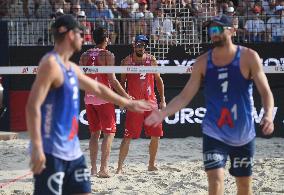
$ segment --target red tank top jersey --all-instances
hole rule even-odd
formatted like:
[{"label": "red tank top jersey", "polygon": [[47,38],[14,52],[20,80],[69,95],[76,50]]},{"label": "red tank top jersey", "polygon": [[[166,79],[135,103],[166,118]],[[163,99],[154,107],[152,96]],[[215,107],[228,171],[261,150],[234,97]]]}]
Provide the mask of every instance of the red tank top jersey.
[{"label": "red tank top jersey", "polygon": [[[150,74],[143,73],[139,74],[128,74],[126,75],[127,83],[128,94],[136,99],[155,100],[156,100],[156,98],[154,90],[154,74]],[[151,66],[151,57],[149,54],[145,54],[147,55],[145,61],[144,60],[143,64],[136,64],[133,59],[133,56],[130,57],[130,65],[133,66]]]},{"label": "red tank top jersey", "polygon": [[[88,62],[84,65],[87,66],[103,66],[99,63],[98,58],[98,57],[101,51],[105,51],[107,50],[96,48],[94,48],[87,51],[83,54],[88,56],[87,61]],[[97,97],[94,94],[85,92],[85,96],[85,100],[84,98],[86,104],[100,105],[103,104],[108,103],[108,102]],[[110,88],[111,88],[110,82],[109,82],[107,74],[88,74],[86,75],[90,77],[93,79],[105,85]],[[105,63],[107,63],[106,61]]]}]

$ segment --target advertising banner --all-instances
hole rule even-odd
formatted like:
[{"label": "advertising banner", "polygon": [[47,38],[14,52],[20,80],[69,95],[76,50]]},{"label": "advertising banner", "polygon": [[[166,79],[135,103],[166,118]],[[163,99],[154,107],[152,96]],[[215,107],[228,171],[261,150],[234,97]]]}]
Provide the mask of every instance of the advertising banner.
[{"label": "advertising banner", "polygon": [[[165,137],[174,137],[201,136],[201,124],[206,112],[204,105],[203,89],[202,87],[191,103],[182,109],[173,116],[166,118],[163,124],[165,133]],[[284,99],[284,78],[282,74],[267,74],[268,80],[275,98],[274,116],[275,130],[273,136],[284,137],[284,104],[282,100]],[[10,66],[36,66],[41,57],[48,51],[52,49],[51,47],[10,47],[10,62]],[[259,54],[262,60],[264,66],[284,66],[284,61],[283,44],[259,44],[255,45],[247,45],[251,48],[256,50]],[[14,105],[14,102],[19,102],[19,99],[25,100],[27,95],[24,91],[29,91],[35,75],[13,75],[9,77],[9,90],[11,94],[10,105]],[[171,47],[165,59],[157,59],[160,66],[190,66],[194,63],[196,56],[191,56],[185,53],[183,47]],[[180,92],[190,77],[190,74],[163,74],[162,77],[164,81],[166,101],[168,102]],[[10,121],[22,122],[10,126],[18,129],[11,129],[14,131],[27,130],[23,120],[18,120],[14,117],[19,117],[18,113],[23,111],[25,105],[23,101],[20,102],[24,105],[11,106]],[[257,136],[262,136],[259,124],[264,113],[259,96],[256,89],[254,94],[255,106],[254,116],[257,132]],[[83,103],[83,93],[81,93],[80,131],[80,138],[89,138],[88,124],[85,113],[85,109]],[[113,52],[116,58],[116,65],[120,65],[121,60],[131,53],[131,46],[109,46],[109,50]],[[125,110],[116,109],[117,131],[117,137],[122,137],[124,129]],[[78,64],[80,54],[76,54],[71,59]],[[203,45],[204,52],[209,49],[210,45]],[[22,92],[18,94],[23,94],[24,99],[19,95],[14,95],[18,91]],[[90,46],[82,48],[85,52]],[[33,55],[32,59],[30,56],[31,52]]]}]

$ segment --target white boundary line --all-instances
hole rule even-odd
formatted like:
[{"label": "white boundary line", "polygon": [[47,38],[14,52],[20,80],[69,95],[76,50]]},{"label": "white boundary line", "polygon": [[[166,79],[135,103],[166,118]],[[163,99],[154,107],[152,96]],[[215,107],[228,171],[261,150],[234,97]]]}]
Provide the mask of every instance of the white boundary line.
[{"label": "white boundary line", "polygon": [[[105,73],[133,73],[131,74],[148,73],[173,74],[187,74],[191,73],[192,69],[192,66],[80,66],[81,70],[86,74]],[[23,75],[28,74],[36,74],[37,72],[37,66],[12,66],[8,67],[0,67],[0,75],[12,75],[19,74]],[[264,66],[263,68],[265,73],[271,74],[280,73],[284,73],[284,66]]]}]

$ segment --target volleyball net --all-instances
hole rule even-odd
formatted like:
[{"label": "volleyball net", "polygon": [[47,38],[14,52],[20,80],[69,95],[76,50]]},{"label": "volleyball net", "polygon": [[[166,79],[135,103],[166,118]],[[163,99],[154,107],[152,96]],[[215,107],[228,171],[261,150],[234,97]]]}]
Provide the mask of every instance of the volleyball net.
[{"label": "volleyball net", "polygon": [[[193,66],[80,66],[81,70],[86,74],[107,73],[113,73],[120,74],[124,73],[129,74],[142,74],[149,73],[172,74],[190,74],[192,71]],[[0,75],[19,75],[23,74],[25,75],[32,74],[36,74],[38,69],[38,66],[2,66],[4,67],[0,67]],[[263,69],[266,74],[275,74],[284,73],[284,66],[264,66]]]}]

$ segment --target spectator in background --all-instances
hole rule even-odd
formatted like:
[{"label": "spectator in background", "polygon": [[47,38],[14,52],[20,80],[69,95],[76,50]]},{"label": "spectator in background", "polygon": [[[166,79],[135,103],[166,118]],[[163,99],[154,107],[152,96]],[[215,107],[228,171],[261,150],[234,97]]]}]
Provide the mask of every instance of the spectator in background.
[{"label": "spectator in background", "polygon": [[79,3],[75,4],[73,4],[72,3],[70,12],[76,19],[81,11],[81,7]]},{"label": "spectator in background", "polygon": [[150,0],[148,1],[149,3],[149,8],[151,9],[149,9],[153,14],[157,9],[158,7],[159,9],[160,5],[160,0]]},{"label": "spectator in background", "polygon": [[83,42],[84,45],[88,45],[93,44],[92,33],[94,28],[91,22],[87,21],[85,12],[84,11],[80,11],[78,14],[77,18],[78,18],[81,25],[85,27],[84,31]]},{"label": "spectator in background", "polygon": [[52,8],[53,13],[54,12],[59,9],[62,8],[64,11],[64,13],[70,13],[70,2],[66,2],[65,0],[49,0],[49,2]]},{"label": "spectator in background", "polygon": [[[55,10],[57,11],[53,14],[51,14],[51,19],[56,19],[56,18],[61,16],[65,14],[63,9],[61,8],[57,9],[59,10]],[[53,20],[52,22],[54,22]]]},{"label": "spectator in background", "polygon": [[147,1],[145,0],[139,0],[139,8],[137,12],[133,12],[129,15],[135,20],[133,21],[131,30],[132,40],[133,40],[136,34],[149,34],[150,32],[150,24],[153,18],[153,13],[148,10],[147,7],[148,9]]},{"label": "spectator in background", "polygon": [[225,12],[226,15],[229,16],[234,16],[235,15],[235,11],[234,7],[231,6],[227,8]]},{"label": "spectator in background", "polygon": [[180,12],[178,14],[179,17],[186,17],[193,16],[197,16],[198,12],[198,10],[193,1],[191,0],[183,0],[181,6],[177,5],[177,7],[181,7]]},{"label": "spectator in background", "polygon": [[116,20],[121,18],[121,13],[118,9],[118,6],[116,0],[107,0],[107,6],[108,8],[111,12],[114,18],[113,17],[114,21],[113,19],[114,32],[112,33],[110,33],[110,42],[114,44],[117,43],[117,34],[119,34],[120,25],[120,21]]},{"label": "spectator in background", "polygon": [[268,36],[268,40],[274,42],[279,42],[283,41],[284,31],[284,17],[283,19],[284,11],[284,6],[278,5],[275,9],[275,16],[272,16],[267,22],[267,28]]},{"label": "spectator in background", "polygon": [[119,5],[118,9],[121,13],[122,18],[127,18],[131,20],[127,20],[121,21],[121,28],[120,34],[125,35],[127,36],[122,36],[118,37],[124,42],[132,43],[133,40],[132,40],[135,27],[135,22],[134,16],[137,11],[139,7],[139,4],[134,0],[128,0],[123,3],[124,4],[119,3],[118,5]]},{"label": "spectator in background", "polygon": [[259,42],[264,41],[266,27],[265,29],[265,23],[260,17],[261,11],[262,11],[260,7],[259,6],[255,6],[252,10],[253,15],[251,16],[249,16],[249,18],[246,22],[244,27],[246,36],[246,38],[248,41],[249,42]]},{"label": "spectator in background", "polygon": [[276,6],[276,0],[269,0],[268,4],[269,2],[269,6],[268,9],[265,10],[265,12],[267,16],[270,16],[274,15],[275,10]]},{"label": "spectator in background", "polygon": [[114,18],[121,18],[121,14],[119,10],[118,12],[118,6],[116,0],[107,0],[107,5],[108,9],[110,9],[112,13]]},{"label": "spectator in background", "polygon": [[86,17],[89,18],[91,17],[91,12],[96,9],[96,7],[94,3],[93,4],[92,0],[81,0],[80,3],[81,8],[84,12],[85,10]]},{"label": "spectator in background", "polygon": [[236,15],[241,16],[245,16],[250,15],[251,11],[250,13],[252,6],[253,8],[254,2],[253,0],[253,2],[250,0],[243,0],[245,1],[240,1],[237,8],[236,13]]},{"label": "spectator in background", "polygon": [[97,9],[93,10],[91,13],[91,18],[94,18],[95,20],[95,26],[98,27],[102,27],[108,30],[109,35],[111,38],[111,42],[115,42],[116,38],[116,34],[114,29],[114,25],[113,18],[114,18],[113,14],[110,9],[108,9],[106,5],[104,0],[96,0],[96,5]]},{"label": "spectator in background", "polygon": [[8,16],[9,14],[9,1],[5,0],[0,0],[0,17]]},{"label": "spectator in background", "polygon": [[[22,0],[23,4],[23,10],[25,17],[30,18],[31,16],[29,12],[29,0]],[[34,4],[34,16],[38,18],[39,16],[38,10],[40,6],[41,2],[41,0],[33,0]]]},{"label": "spectator in background", "polygon": [[148,10],[148,7],[147,0],[139,0],[139,8],[137,12],[133,12],[132,15],[133,18],[140,18],[142,17],[146,19],[151,19],[153,18],[153,14],[152,12]]},{"label": "spectator in background", "polygon": [[217,8],[219,15],[224,14],[225,14],[225,13],[229,6],[227,1],[225,0],[221,0],[223,1],[218,1],[217,6]]},{"label": "spectator in background", "polygon": [[139,7],[139,4],[134,0],[118,0],[117,4],[117,8],[120,13],[121,13],[121,17],[124,18],[131,18],[131,15],[132,13],[137,11]]},{"label": "spectator in background", "polygon": [[165,18],[164,15],[163,10],[160,8],[156,8],[155,15],[152,26],[152,30],[151,35],[152,35],[154,40],[159,41],[159,43],[166,41],[168,42],[168,41],[173,39],[173,34],[174,36],[175,32],[173,28],[173,24],[170,18]]}]

